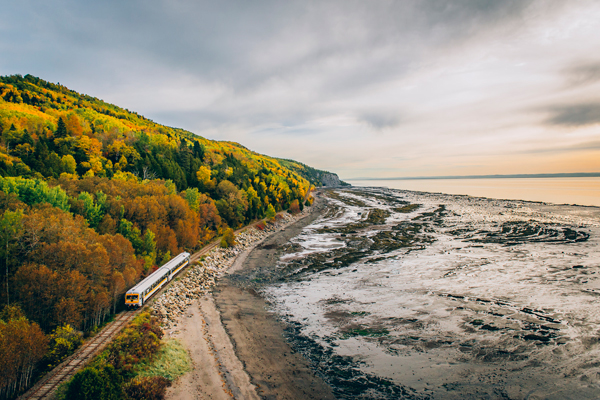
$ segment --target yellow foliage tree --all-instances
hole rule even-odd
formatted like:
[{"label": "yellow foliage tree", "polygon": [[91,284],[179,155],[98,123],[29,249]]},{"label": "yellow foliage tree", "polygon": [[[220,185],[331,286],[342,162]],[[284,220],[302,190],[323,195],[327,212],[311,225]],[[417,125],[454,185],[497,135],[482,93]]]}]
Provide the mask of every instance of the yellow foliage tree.
[{"label": "yellow foliage tree", "polygon": [[197,172],[196,175],[199,182],[205,185],[210,181],[211,177],[211,168],[208,166],[201,166]]},{"label": "yellow foliage tree", "polygon": [[64,155],[61,160],[62,165],[65,171],[66,172],[70,174],[75,174],[77,165],[76,161],[72,155]]}]

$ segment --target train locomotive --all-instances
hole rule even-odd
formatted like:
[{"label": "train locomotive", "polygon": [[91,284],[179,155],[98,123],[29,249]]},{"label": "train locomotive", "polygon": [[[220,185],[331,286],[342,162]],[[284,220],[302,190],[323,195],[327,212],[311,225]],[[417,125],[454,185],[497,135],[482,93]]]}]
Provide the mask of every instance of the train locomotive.
[{"label": "train locomotive", "polygon": [[164,285],[172,280],[175,275],[190,263],[190,253],[183,252],[166,263],[135,286],[126,292],[125,301],[126,306],[130,308],[142,307],[145,302]]}]

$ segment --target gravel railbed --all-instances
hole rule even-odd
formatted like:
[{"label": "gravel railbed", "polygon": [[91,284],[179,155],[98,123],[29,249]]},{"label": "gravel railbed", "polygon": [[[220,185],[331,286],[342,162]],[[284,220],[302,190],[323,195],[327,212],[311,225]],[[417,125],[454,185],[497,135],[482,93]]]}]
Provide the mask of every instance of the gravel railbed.
[{"label": "gravel railbed", "polygon": [[276,221],[267,223],[263,231],[253,226],[248,228],[236,235],[236,245],[229,248],[217,247],[211,250],[199,261],[192,263],[180,276],[176,277],[169,287],[155,299],[152,305],[153,313],[161,320],[161,327],[165,330],[175,327],[178,317],[197,299],[204,295],[215,284],[215,280],[227,270],[234,262],[237,256],[244,251],[254,246],[273,233],[283,229],[290,224],[307,215],[308,211],[306,210],[296,215],[282,213]]}]

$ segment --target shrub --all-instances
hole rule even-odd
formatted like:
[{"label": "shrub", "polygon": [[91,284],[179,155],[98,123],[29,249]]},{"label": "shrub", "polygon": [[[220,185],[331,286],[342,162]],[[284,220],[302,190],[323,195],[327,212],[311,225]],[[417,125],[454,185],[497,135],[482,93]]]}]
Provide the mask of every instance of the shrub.
[{"label": "shrub", "polygon": [[292,201],[288,210],[289,213],[294,215],[300,213],[301,210],[300,209],[299,201],[296,199]]},{"label": "shrub", "polygon": [[306,206],[312,206],[312,205],[314,201],[314,197],[313,199],[312,195],[309,195],[306,200],[305,205]]},{"label": "shrub", "polygon": [[49,350],[44,359],[45,366],[50,370],[59,364],[70,355],[83,343],[83,337],[82,333],[77,331],[72,327],[67,324],[57,328],[50,336]]},{"label": "shrub", "polygon": [[171,383],[168,379],[160,376],[155,376],[153,377],[140,377],[133,379],[130,383],[125,386],[124,390],[127,398],[133,400],[160,400],[164,399],[167,387],[169,387]]},{"label": "shrub", "polygon": [[108,364],[101,368],[87,367],[76,374],[71,381],[65,394],[65,398],[71,400],[119,400],[123,398],[122,384],[123,380],[119,373],[115,369],[112,365]]},{"label": "shrub", "polygon": [[[158,324],[158,320],[152,316],[147,311],[135,317],[131,324],[125,328],[105,350],[95,357],[85,369],[76,374],[66,386],[61,388],[57,395],[57,400],[128,399],[164,399],[165,388],[169,385],[169,379],[162,377],[142,378],[138,379],[135,369],[140,369],[144,364],[148,365],[151,359],[157,358],[157,354],[162,344],[160,340],[163,334]],[[181,361],[170,373],[174,375],[182,371]],[[170,353],[170,358],[177,358]]]},{"label": "shrub", "polygon": [[224,233],[220,243],[221,248],[227,248],[235,245],[236,244],[235,240],[235,236],[233,231],[231,228],[227,228]]},{"label": "shrub", "polygon": [[108,347],[108,352],[107,361],[113,365],[118,370],[124,372],[131,372],[135,364],[147,359],[158,351],[160,347],[160,340],[163,334],[156,318],[150,316],[148,311],[137,316],[133,321]]},{"label": "shrub", "polygon": [[258,230],[263,231],[266,227],[265,223],[262,221],[261,221],[255,225]]}]

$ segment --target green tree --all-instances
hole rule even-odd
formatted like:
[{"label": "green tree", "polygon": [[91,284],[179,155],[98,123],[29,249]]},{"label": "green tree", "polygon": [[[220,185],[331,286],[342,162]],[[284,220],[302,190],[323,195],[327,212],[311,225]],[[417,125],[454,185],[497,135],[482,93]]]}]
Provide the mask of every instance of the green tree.
[{"label": "green tree", "polygon": [[61,159],[61,163],[64,171],[71,174],[75,174],[77,165],[75,158],[71,155],[64,155]]},{"label": "green tree", "polygon": [[102,219],[104,215],[101,205],[95,203],[93,195],[87,192],[81,192],[77,199],[83,202],[83,210],[84,216],[92,228],[96,228]]},{"label": "green tree", "polygon": [[70,400],[119,400],[123,398],[123,392],[122,387],[123,379],[111,364],[107,364],[100,368],[88,367],[79,372],[75,375],[70,383],[65,397]]},{"label": "green tree", "polygon": [[195,210],[193,211],[198,211],[200,200],[201,195],[198,190],[197,188],[189,188],[185,190],[184,195],[185,200],[187,201],[191,209]]},{"label": "green tree", "polygon": [[201,161],[202,161],[204,157],[205,149],[203,145],[196,141],[194,141],[193,150],[193,155]]},{"label": "green tree", "polygon": [[267,208],[267,210],[265,214],[266,218],[270,219],[268,220],[272,220],[275,218],[276,212],[272,204],[269,204]]},{"label": "green tree", "polygon": [[56,138],[62,138],[67,136],[67,131],[66,124],[62,116],[61,116],[58,121],[57,128],[54,134],[55,139]]},{"label": "green tree", "polygon": [[8,194],[13,193],[17,195],[21,201],[29,205],[47,202],[53,206],[61,209],[64,211],[69,211],[69,198],[65,191],[59,186],[53,187],[49,187],[47,183],[38,179],[27,179],[19,177],[0,177],[0,189]]},{"label": "green tree", "polygon": [[106,213],[107,208],[107,204],[108,196],[104,193],[101,191],[97,192],[96,193],[96,197],[97,203],[101,208],[103,214]]},{"label": "green tree", "polygon": [[121,218],[119,226],[119,233],[131,242],[136,254],[140,255],[144,255],[144,242],[141,237],[141,233],[140,229],[134,226],[133,223],[124,218]]},{"label": "green tree", "polygon": [[177,188],[176,184],[172,181],[171,180],[167,180],[166,182],[165,180],[165,187],[167,188],[168,192],[168,194],[176,194],[177,192]]},{"label": "green tree", "polygon": [[146,230],[142,238],[142,254],[146,259],[148,264],[153,265],[155,264],[157,255],[156,250],[156,243],[155,239],[156,235],[150,229],[146,229]]}]

